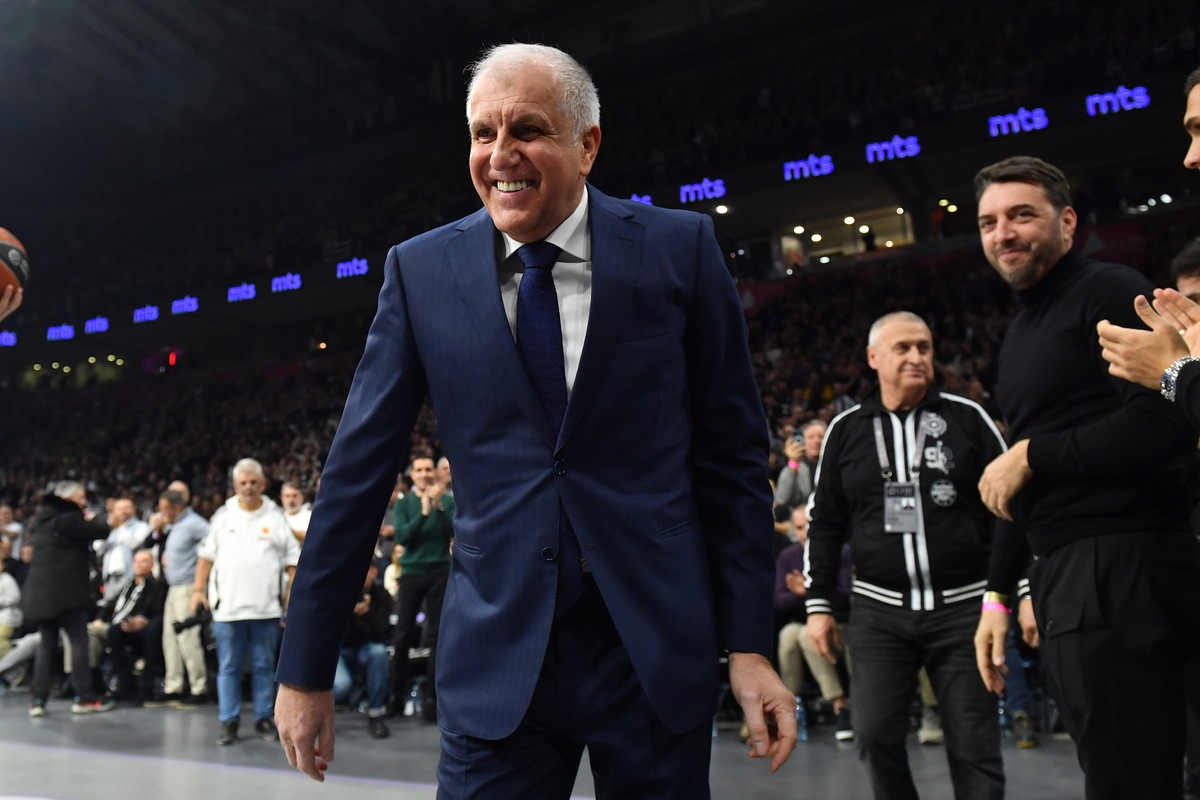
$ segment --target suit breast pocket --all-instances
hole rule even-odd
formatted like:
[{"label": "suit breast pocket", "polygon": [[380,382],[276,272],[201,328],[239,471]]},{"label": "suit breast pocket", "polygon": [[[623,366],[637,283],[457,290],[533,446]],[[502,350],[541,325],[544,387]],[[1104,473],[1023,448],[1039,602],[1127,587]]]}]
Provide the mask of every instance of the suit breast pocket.
[{"label": "suit breast pocket", "polygon": [[663,313],[654,315],[634,317],[630,319],[625,323],[619,336],[619,342],[634,341],[664,336],[670,332],[670,313]]}]

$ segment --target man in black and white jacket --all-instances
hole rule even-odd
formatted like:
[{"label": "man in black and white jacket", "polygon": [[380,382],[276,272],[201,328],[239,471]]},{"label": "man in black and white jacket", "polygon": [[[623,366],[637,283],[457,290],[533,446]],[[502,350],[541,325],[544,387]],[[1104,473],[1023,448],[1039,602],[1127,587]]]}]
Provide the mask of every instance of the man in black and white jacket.
[{"label": "man in black and white jacket", "polygon": [[900,310],[876,320],[869,332],[867,358],[879,381],[879,392],[835,418],[827,430],[809,510],[810,523],[806,569],[809,635],[816,650],[833,661],[841,645],[830,607],[843,544],[849,542],[854,574],[849,638],[854,656],[855,735],[870,775],[876,798],[916,798],[905,747],[909,710],[921,666],[928,670],[941,710],[951,777],[957,797],[1003,798],[1005,784],[994,698],[979,684],[972,641],[986,584],[993,522],[975,487],[985,466],[1006,449],[1000,433],[982,408],[971,401],[934,388],[933,343],[929,326],[915,314]]}]

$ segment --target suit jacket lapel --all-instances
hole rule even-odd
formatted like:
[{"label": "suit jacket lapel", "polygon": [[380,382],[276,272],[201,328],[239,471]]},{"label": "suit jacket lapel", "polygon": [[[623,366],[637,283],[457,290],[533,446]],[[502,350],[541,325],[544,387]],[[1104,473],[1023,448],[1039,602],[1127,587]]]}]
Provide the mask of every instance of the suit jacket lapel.
[{"label": "suit jacket lapel", "polygon": [[509,387],[518,405],[537,427],[549,446],[554,446],[555,436],[526,373],[514,340],[500,296],[496,259],[495,228],[485,210],[464,220],[459,229],[462,234],[449,240],[447,247],[448,260],[459,287],[481,348],[485,351],[501,386]]},{"label": "suit jacket lapel", "polygon": [[594,397],[610,361],[613,348],[632,303],[642,259],[644,228],[629,219],[632,214],[589,185],[591,239],[592,243],[592,289],[587,331],[578,369],[558,442],[560,447],[576,428]]}]

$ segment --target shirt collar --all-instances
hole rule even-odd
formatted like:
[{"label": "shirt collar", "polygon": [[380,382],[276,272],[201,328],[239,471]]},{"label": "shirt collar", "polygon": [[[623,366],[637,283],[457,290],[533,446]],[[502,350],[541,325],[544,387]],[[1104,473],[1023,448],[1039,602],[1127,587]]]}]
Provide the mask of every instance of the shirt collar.
[{"label": "shirt collar", "polygon": [[[590,238],[588,234],[588,193],[586,187],[574,211],[558,226],[547,235],[544,240],[559,247],[562,252],[558,260],[583,261],[590,261]],[[512,255],[523,245],[501,231],[504,248],[504,261]]]}]

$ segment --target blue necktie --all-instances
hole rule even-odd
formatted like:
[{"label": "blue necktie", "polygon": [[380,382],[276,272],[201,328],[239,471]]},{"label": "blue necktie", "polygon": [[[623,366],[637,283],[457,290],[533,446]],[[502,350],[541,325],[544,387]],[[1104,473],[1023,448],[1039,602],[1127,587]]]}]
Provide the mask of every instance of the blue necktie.
[{"label": "blue necktie", "polygon": [[[528,375],[555,434],[561,430],[567,404],[567,395],[561,325],[557,295],[551,272],[560,252],[560,247],[540,240],[523,246],[516,252],[525,267],[518,291],[516,335],[518,348]],[[580,549],[572,527],[560,502],[557,563],[558,571],[558,588],[555,616],[559,619],[582,595],[582,577]]]}]

